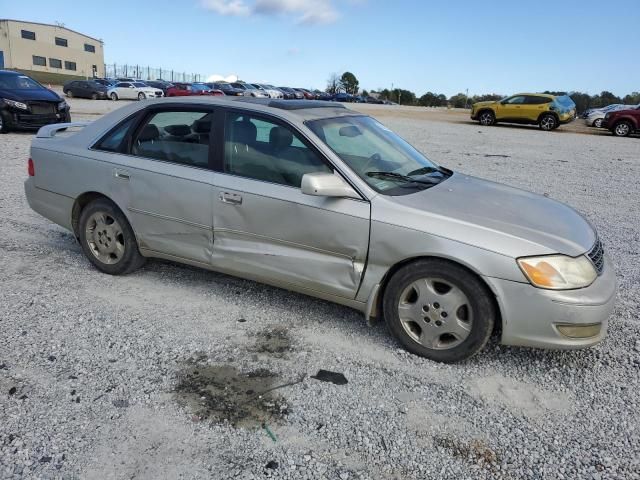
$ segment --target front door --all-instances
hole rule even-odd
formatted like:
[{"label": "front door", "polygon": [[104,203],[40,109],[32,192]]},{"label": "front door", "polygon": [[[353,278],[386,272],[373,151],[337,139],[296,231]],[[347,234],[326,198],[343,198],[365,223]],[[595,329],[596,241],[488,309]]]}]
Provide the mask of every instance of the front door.
[{"label": "front door", "polygon": [[209,167],[209,141],[211,126],[212,110],[206,107],[158,106],[150,111],[132,135],[125,155],[120,155],[117,167],[113,169],[113,194],[125,205],[141,249],[154,253],[166,254],[179,260],[185,259],[209,266],[211,257],[213,237],[212,212],[212,188],[214,173]]},{"label": "front door", "polygon": [[498,104],[496,115],[496,120],[525,120],[524,102],[527,98],[523,95],[517,95],[512,97],[511,97]]},{"label": "front door", "polygon": [[318,197],[303,194],[300,188],[302,175],[313,172],[329,172],[333,170],[325,158],[289,126],[273,118],[228,111],[225,118],[223,174],[217,176],[214,191],[214,230],[213,265],[231,272],[287,287],[294,286],[348,298],[355,298],[366,260],[369,240],[370,206],[367,201],[354,199]]}]

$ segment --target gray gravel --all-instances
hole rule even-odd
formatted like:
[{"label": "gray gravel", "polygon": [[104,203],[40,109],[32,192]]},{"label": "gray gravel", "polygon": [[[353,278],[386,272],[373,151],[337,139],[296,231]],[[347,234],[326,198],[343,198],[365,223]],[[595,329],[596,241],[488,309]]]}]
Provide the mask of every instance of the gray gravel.
[{"label": "gray gravel", "polygon": [[[607,339],[595,348],[569,353],[501,347],[495,344],[466,363],[447,367],[405,353],[389,338],[383,326],[367,327],[360,315],[352,310],[248,281],[155,260],[127,277],[110,277],[93,270],[70,234],[29,210],[22,189],[31,134],[16,133],[0,136],[0,229],[0,478],[151,478],[422,479],[427,478],[640,479],[640,306],[639,227],[640,223],[640,144],[638,138],[622,139],[513,127],[486,128],[467,123],[445,123],[422,118],[403,118],[392,111],[380,119],[440,163],[457,170],[542,193],[573,205],[595,224],[617,269],[621,289]],[[239,385],[265,378],[273,385],[294,383],[263,396],[264,409],[252,412],[242,424],[209,407],[222,395],[226,400],[253,396],[255,392],[221,388],[189,392],[189,378],[231,365],[240,373]],[[350,383],[338,386],[311,378],[320,368],[343,373]]]}]

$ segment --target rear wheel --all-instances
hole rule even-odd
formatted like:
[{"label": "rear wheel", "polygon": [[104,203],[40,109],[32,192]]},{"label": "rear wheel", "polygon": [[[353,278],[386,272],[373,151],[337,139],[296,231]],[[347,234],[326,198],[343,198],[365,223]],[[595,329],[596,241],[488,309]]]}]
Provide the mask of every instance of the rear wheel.
[{"label": "rear wheel", "polygon": [[98,98],[98,97],[97,93],[92,93],[91,98],[93,100],[97,100]]},{"label": "rear wheel", "polygon": [[73,98],[73,92],[69,90],[68,89],[65,93],[67,97],[72,98]]},{"label": "rear wheel", "polygon": [[622,120],[615,125],[613,132],[615,136],[625,137],[629,135],[632,131],[633,128],[631,123],[629,121],[623,120]]},{"label": "rear wheel", "polygon": [[385,290],[383,301],[383,311],[386,323],[390,331],[408,351],[435,361],[450,363],[467,359],[482,349],[490,337],[497,314],[491,295],[485,285],[473,274],[457,264],[439,259],[425,259],[408,265],[400,269],[391,279]]},{"label": "rear wheel", "polygon": [[140,254],[134,233],[126,218],[122,213],[113,203],[106,199],[98,199],[86,206],[81,213],[79,221],[79,233],[81,245],[86,256],[97,268],[103,272],[114,275],[127,274],[141,267],[146,259]]},{"label": "rear wheel", "polygon": [[545,114],[540,117],[539,122],[539,128],[545,131],[549,131],[553,130],[559,126],[558,122],[555,116],[551,114]]},{"label": "rear wheel", "polygon": [[116,101],[118,100],[118,96],[114,91],[110,96],[111,100]]},{"label": "rear wheel", "polygon": [[602,127],[603,119],[599,118],[600,119],[596,119],[593,124],[593,127],[600,128]]},{"label": "rear wheel", "polygon": [[145,99],[146,99],[146,95],[142,92],[138,94],[138,100],[141,101]]},{"label": "rear wheel", "polygon": [[486,110],[486,111],[481,112],[478,118],[480,124],[486,126],[490,126],[495,124],[496,122],[495,114],[491,111],[490,110]]}]

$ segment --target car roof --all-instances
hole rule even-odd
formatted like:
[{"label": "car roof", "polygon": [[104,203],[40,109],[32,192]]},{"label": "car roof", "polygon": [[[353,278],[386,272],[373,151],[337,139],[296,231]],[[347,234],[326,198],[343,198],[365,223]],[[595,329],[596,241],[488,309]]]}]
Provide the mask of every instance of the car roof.
[{"label": "car roof", "polygon": [[5,74],[17,76],[27,76],[19,72],[8,70],[0,70],[0,74]]},{"label": "car roof", "polygon": [[557,97],[556,95],[540,93],[518,93],[510,96],[521,96],[519,95],[528,96],[535,96],[553,99]]}]

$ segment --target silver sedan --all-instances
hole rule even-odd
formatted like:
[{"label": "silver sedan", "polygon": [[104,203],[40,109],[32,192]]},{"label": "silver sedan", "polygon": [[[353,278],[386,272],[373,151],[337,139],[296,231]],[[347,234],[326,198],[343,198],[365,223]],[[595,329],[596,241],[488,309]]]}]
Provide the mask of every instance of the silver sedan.
[{"label": "silver sedan", "polygon": [[241,98],[237,99],[197,97],[130,104],[87,125],[59,124],[42,128],[32,144],[26,195],[32,209],[73,232],[96,269],[109,274],[126,274],[140,267],[147,258],[155,257],[224,272],[322,298],[360,310],[368,322],[382,318],[393,335],[408,351],[442,362],[457,362],[479,352],[494,333],[503,344],[551,348],[578,348],[592,346],[604,338],[616,291],[615,272],[592,225],[570,207],[545,197],[459,173],[434,163],[376,120],[334,103]]}]

